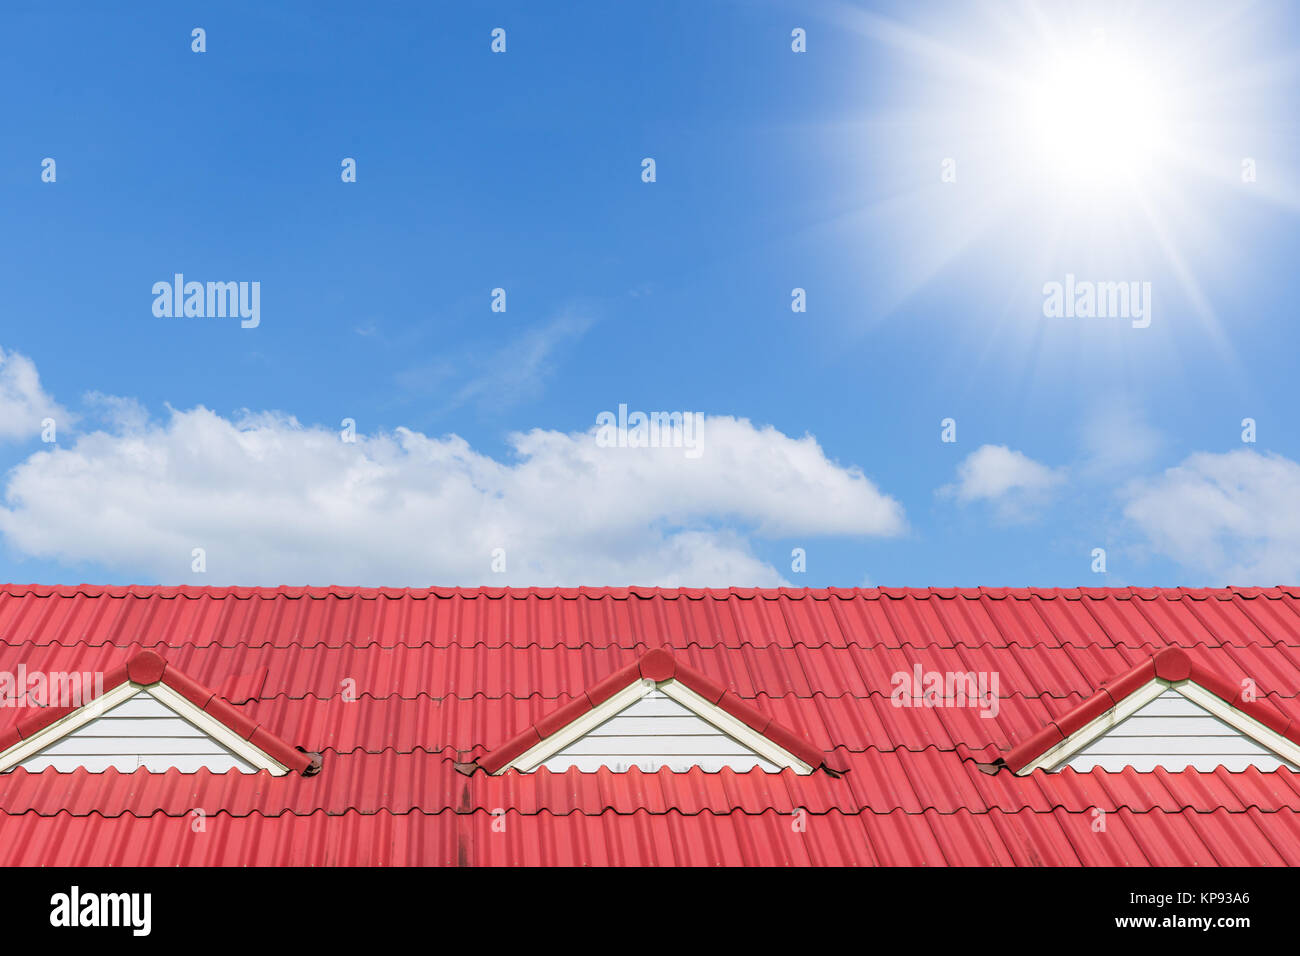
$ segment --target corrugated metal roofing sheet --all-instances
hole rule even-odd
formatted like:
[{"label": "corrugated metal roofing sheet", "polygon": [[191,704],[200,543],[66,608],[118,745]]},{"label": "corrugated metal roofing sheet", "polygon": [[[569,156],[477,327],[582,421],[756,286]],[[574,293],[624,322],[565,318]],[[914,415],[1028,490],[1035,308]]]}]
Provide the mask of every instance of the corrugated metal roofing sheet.
[{"label": "corrugated metal roofing sheet", "polygon": [[[991,762],[1091,696],[1100,685],[1171,644],[1231,682],[1251,677],[1272,707],[1300,718],[1300,589],[941,590],[371,589],[0,588],[0,670],[110,670],[148,648],[292,744],[325,754],[319,776],[13,772],[0,776],[0,862],[56,864],[455,863],[1086,864],[1300,863],[1300,776],[1290,771],[1012,774],[982,772],[975,761]],[[733,692],[826,752],[843,776],[747,773],[463,774],[455,763],[476,758],[657,646]],[[890,700],[892,675],[921,670],[998,673],[997,715],[972,707],[897,707]],[[190,828],[195,808],[207,814],[203,833]],[[1094,832],[1094,810],[1106,811],[1106,831]],[[0,709],[0,726],[28,713]]]},{"label": "corrugated metal roofing sheet", "polygon": [[599,770],[468,776],[453,771],[453,754],[386,751],[378,753],[325,754],[324,772],[314,777],[275,778],[262,774],[169,771],[163,774],[80,771],[62,774],[16,770],[0,777],[0,804],[7,813],[41,813],[55,806],[75,815],[185,816],[195,811],[265,816],[419,811],[425,813],[491,811],[502,807],[523,814],[667,813],[793,812],[890,813],[1020,811],[1195,811],[1215,806],[1237,814],[1251,808],[1269,812],[1300,808],[1300,775],[1257,771],[1172,772],[1038,771],[1023,777],[978,772],[952,751],[928,750],[840,754],[844,776],[692,770],[685,773]]},{"label": "corrugated metal roofing sheet", "polygon": [[891,589],[732,591],[634,589],[432,589],[428,590],[55,587],[0,585],[0,636],[10,643],[221,645],[453,644],[645,647],[807,645],[1020,646],[1127,646],[1300,644],[1300,589],[1144,590]]},{"label": "corrugated metal roofing sheet", "polygon": [[[350,685],[358,695],[412,697],[425,693],[460,696],[571,697],[642,656],[644,649],[586,645],[581,647],[418,645],[260,646],[181,645],[160,651],[167,660],[205,684],[214,685],[255,674],[263,685],[291,697],[331,698]],[[671,647],[677,659],[742,697],[827,694],[861,697],[875,693],[890,695],[893,675],[912,671],[998,674],[999,692],[1051,697],[1090,696],[1103,682],[1151,657],[1162,646],[1114,647],[875,646],[705,647]],[[1237,647],[1196,645],[1185,648],[1190,658],[1213,668],[1233,684],[1249,676],[1262,693],[1291,698],[1300,693],[1300,647],[1292,645]],[[156,645],[18,645],[0,642],[0,659],[25,662],[29,670],[110,670],[143,649],[160,650]]]},{"label": "corrugated metal roofing sheet", "polygon": [[208,817],[198,832],[190,820],[162,816],[101,818],[63,813],[48,816],[0,814],[0,839],[8,866],[312,866],[434,865],[685,866],[753,865],[1034,866],[1251,866],[1300,864],[1300,815],[1295,811],[1230,813],[1226,811],[1136,814],[1124,809],[1108,816],[1106,831],[1096,832],[1092,813],[975,812],[806,815],[798,824],[790,815],[769,811],[759,815],[652,813],[551,816],[514,813],[364,814],[293,816]]},{"label": "corrugated metal roofing sheet", "polygon": [[[555,699],[540,697],[443,697],[385,698],[382,706],[361,706],[337,696],[332,699],[277,697],[250,702],[245,709],[250,715],[313,751],[328,747],[340,751],[392,747],[403,751],[415,748],[459,750],[477,756],[574,698],[564,693]],[[808,697],[755,695],[752,704],[801,736],[829,748],[832,744],[852,750],[938,747],[975,751],[1010,746],[1035,733],[1045,722],[1067,713],[1085,699],[1080,694],[1065,698],[1001,697],[996,717],[985,718],[977,708],[894,707],[886,694],[830,697],[819,693]],[[1280,706],[1294,706],[1294,701],[1278,702]]]},{"label": "corrugated metal roofing sheet", "polygon": [[[182,645],[161,651],[166,660],[209,687],[252,678],[273,692],[291,697],[333,698],[348,688],[358,696],[412,698],[424,693],[445,696],[572,698],[614,672],[635,662],[645,651],[618,647],[406,645],[263,646]],[[915,672],[998,674],[998,693],[1060,698],[1091,695],[1102,683],[1146,660],[1162,647],[1022,647],[966,646],[886,647],[697,647],[672,647],[677,659],[740,696],[890,695],[895,674]],[[1256,682],[1259,693],[1294,699],[1300,691],[1300,646],[1277,645],[1242,647],[1194,645],[1185,649],[1191,659],[1215,670],[1233,684],[1247,677]],[[111,670],[141,650],[159,648],[147,645],[18,645],[0,642],[0,660],[24,662],[29,670]]]}]

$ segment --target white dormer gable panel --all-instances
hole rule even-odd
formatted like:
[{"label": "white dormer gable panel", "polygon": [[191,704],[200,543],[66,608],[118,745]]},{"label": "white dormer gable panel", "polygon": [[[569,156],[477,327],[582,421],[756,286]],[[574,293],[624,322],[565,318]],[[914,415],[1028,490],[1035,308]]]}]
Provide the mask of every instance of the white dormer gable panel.
[{"label": "white dormer gable panel", "polygon": [[258,769],[147,689],[143,688],[22,760],[18,766],[35,773],[50,768],[62,773],[80,769],[99,773],[111,768],[128,773],[140,769],[159,773],[173,768],[189,774],[203,768],[220,773],[232,770],[252,774]]},{"label": "white dormer gable panel", "polygon": [[1210,771],[1221,766],[1233,773],[1252,767],[1265,771],[1295,767],[1277,754],[1175,689],[1170,687],[1086,745],[1055,769],[1067,766],[1081,772],[1096,769],[1114,772],[1129,768],[1146,773],[1158,767],[1171,771],[1193,770]]},{"label": "white dormer gable panel", "polygon": [[593,772],[603,767],[623,772],[634,766],[646,773],[664,769],[681,773],[697,767],[710,773],[729,768],[741,772],[756,769],[774,773],[782,769],[659,689],[650,691],[546,759],[540,765],[557,773],[576,767],[581,772]]}]

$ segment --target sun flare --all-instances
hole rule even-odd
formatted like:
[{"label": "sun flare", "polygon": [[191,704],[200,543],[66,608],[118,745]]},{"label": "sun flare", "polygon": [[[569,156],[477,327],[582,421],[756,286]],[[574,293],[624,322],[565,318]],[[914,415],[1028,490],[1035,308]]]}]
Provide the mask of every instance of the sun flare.
[{"label": "sun flare", "polygon": [[1132,52],[1116,51],[1099,42],[1048,58],[1038,72],[1028,78],[1026,108],[1023,115],[1027,152],[1039,166],[1038,171],[1065,184],[1098,187],[1112,187],[1136,183],[1152,171],[1167,135],[1166,111],[1171,97],[1164,83]]}]

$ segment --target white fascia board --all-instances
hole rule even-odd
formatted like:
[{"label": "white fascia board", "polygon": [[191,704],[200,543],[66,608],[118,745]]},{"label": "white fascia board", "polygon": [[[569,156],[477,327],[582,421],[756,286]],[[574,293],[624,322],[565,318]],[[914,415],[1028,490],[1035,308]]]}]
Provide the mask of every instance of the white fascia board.
[{"label": "white fascia board", "polygon": [[639,678],[622,690],[538,743],[495,772],[497,776],[511,769],[527,772],[533,771],[548,758],[569,745],[644,696],[655,688],[655,681]]},{"label": "white fascia board", "polygon": [[710,702],[688,687],[675,680],[670,680],[659,685],[659,690],[692,711],[698,716],[776,765],[794,770],[797,774],[804,775],[812,774],[814,768],[747,725],[717,705]]},{"label": "white fascia board", "polygon": [[1126,697],[1116,705],[1056,744],[1016,773],[1021,777],[1037,769],[1053,770],[1080,750],[1163,693],[1171,686],[1168,682],[1156,678]]}]

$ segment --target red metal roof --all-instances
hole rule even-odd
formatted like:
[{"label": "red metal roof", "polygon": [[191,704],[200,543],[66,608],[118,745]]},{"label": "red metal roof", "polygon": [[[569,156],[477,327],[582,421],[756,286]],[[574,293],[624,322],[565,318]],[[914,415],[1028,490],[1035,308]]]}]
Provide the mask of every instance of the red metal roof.
[{"label": "red metal roof", "polygon": [[[202,588],[0,586],[0,670],[115,670],[147,650],[203,686],[244,719],[270,729],[290,747],[323,754],[319,775],[11,772],[0,776],[0,864],[296,864],[987,864],[1240,865],[1300,863],[1300,776],[1291,771],[1014,774],[991,766],[1049,726],[1061,733],[1116,677],[1145,667],[1168,646],[1182,648],[1189,667],[1231,685],[1248,676],[1284,727],[1300,716],[1300,589],[836,589],[814,590]],[[456,771],[563,707],[656,649],[804,741],[844,775],[728,771],[464,774]],[[974,707],[894,706],[890,679],[914,670],[998,673],[997,714]],[[0,712],[0,731],[32,715],[17,708]],[[197,833],[186,820],[198,808],[207,816]],[[1095,832],[1096,810],[1106,811],[1106,830]]]}]

